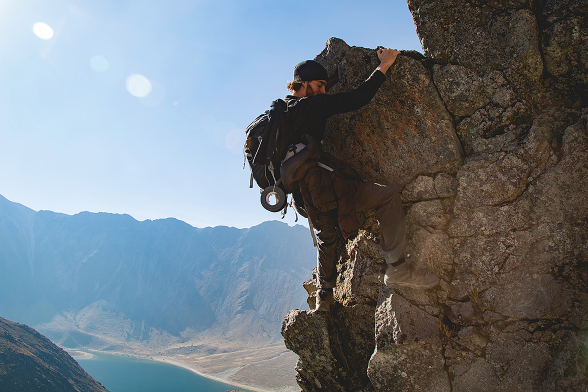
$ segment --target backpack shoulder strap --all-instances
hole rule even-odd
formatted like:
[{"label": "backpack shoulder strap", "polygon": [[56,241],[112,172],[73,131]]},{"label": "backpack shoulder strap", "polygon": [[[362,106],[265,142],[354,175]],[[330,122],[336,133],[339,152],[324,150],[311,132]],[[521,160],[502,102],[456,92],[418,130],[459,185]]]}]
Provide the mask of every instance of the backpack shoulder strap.
[{"label": "backpack shoulder strap", "polygon": [[285,129],[287,126],[287,119],[285,115],[287,109],[287,105],[283,99],[277,99],[271,103],[269,113],[269,121],[264,130],[261,143],[258,149],[258,152],[253,163],[267,165],[271,162],[273,153],[276,147],[276,143],[280,128]]}]

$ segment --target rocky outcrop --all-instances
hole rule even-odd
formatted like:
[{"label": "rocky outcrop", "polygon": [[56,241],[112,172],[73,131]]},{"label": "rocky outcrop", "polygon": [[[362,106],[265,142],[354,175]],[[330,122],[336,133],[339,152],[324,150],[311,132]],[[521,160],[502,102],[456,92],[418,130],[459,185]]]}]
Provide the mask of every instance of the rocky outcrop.
[{"label": "rocky outcrop", "polygon": [[0,318],[0,390],[7,392],[38,391],[57,392],[108,392],[105,388],[84,371],[70,355],[33,329],[25,325],[19,324]]},{"label": "rocky outcrop", "polygon": [[[395,185],[401,192],[407,216],[407,250],[418,269],[436,273],[442,281],[434,290],[422,291],[384,286],[377,223],[371,215],[362,216],[365,230],[352,242],[342,245],[336,301],[329,315],[293,310],[283,321],[282,332],[288,347],[299,355],[298,383],[306,391],[584,391],[588,387],[587,341],[588,329],[588,5],[585,1],[467,0],[407,0],[425,53],[404,52],[388,73],[386,81],[372,102],[361,110],[334,118],[329,124],[323,147],[353,165],[366,180]],[[360,84],[378,64],[375,50],[347,46],[343,41],[331,38],[318,58],[337,82],[330,92],[346,91]],[[312,280],[305,284],[310,294],[315,289]]]}]

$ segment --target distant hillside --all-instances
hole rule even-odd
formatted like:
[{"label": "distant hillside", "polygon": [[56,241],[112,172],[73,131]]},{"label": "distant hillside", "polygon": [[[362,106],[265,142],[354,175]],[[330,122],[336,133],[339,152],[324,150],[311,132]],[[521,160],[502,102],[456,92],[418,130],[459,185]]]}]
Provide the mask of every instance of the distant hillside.
[{"label": "distant hillside", "polygon": [[203,341],[202,350],[215,350],[214,344],[207,343],[222,339],[234,346],[260,345],[281,339],[279,332],[282,319],[289,309],[305,307],[306,295],[301,283],[310,276],[316,257],[308,229],[301,226],[292,227],[280,222],[267,222],[249,229],[219,227],[199,229],[175,219],[140,222],[127,215],[83,212],[72,216],[46,211],[37,212],[0,197],[0,315],[36,327],[56,342],[67,347],[83,347],[120,349],[137,344],[158,348],[172,342]]},{"label": "distant hillside", "polygon": [[84,371],[73,358],[46,338],[33,329],[25,325],[19,324],[0,318],[0,391],[7,392],[40,391],[47,392],[108,392],[105,388]]}]

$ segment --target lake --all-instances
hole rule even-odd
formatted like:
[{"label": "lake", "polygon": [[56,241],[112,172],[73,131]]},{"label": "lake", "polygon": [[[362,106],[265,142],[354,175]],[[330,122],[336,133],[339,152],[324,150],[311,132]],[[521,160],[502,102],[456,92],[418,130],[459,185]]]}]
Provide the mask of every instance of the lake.
[{"label": "lake", "polygon": [[81,367],[96,380],[103,384],[105,388],[112,392],[225,392],[231,390],[236,390],[249,392],[253,391],[232,386],[200,376],[186,369],[170,364],[124,356],[119,356],[93,352],[93,359],[77,359]]}]

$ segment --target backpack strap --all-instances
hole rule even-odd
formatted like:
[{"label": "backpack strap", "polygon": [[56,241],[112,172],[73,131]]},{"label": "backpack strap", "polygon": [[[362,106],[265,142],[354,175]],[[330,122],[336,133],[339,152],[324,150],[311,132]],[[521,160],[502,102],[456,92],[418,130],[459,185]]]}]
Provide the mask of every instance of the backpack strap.
[{"label": "backpack strap", "polygon": [[314,231],[314,227],[310,218],[310,215],[308,218],[309,227],[313,241],[313,243],[314,247],[318,247],[318,245],[316,237]]},{"label": "backpack strap", "polygon": [[[288,126],[286,118],[284,114],[287,110],[287,104],[281,99],[277,99],[271,103],[269,113],[269,120],[264,131],[261,142],[252,163],[264,165],[269,165],[276,146],[277,137],[280,130],[285,130]],[[279,157],[280,161],[283,157]]]}]

